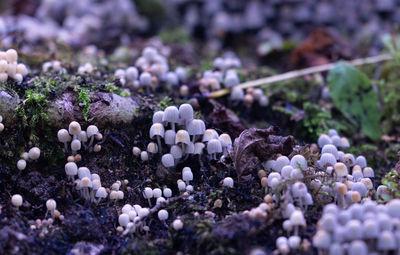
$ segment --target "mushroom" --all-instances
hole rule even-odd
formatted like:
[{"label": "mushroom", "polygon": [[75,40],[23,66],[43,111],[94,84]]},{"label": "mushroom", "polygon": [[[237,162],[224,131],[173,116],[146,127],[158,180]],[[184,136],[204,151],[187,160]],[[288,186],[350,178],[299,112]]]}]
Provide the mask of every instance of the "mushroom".
[{"label": "mushroom", "polygon": [[64,143],[64,151],[67,152],[68,150],[67,143],[71,141],[71,137],[66,129],[60,129],[57,134],[58,140],[63,143]]},{"label": "mushroom", "polygon": [[86,131],[87,136],[90,140],[88,147],[90,148],[92,146],[93,142],[93,141],[95,137],[99,132],[98,128],[96,127],[98,126],[93,125],[89,125]]},{"label": "mushroom", "polygon": [[192,136],[192,142],[195,143],[196,141],[196,136],[200,136],[204,134],[205,130],[205,125],[203,121],[198,119],[193,119],[189,123],[188,122],[186,127],[189,134],[190,135]]},{"label": "mushroom", "polygon": [[221,142],[217,139],[212,139],[208,141],[207,146],[207,150],[208,154],[210,154],[215,161],[216,158],[216,154],[222,152],[222,147]]},{"label": "mushroom", "polygon": [[183,121],[183,126],[187,126],[188,123],[192,120],[193,120],[193,107],[189,104],[181,104],[179,108],[179,116],[182,122]]},{"label": "mushroom", "polygon": [[180,145],[183,153],[185,151],[185,147],[187,147],[190,143],[189,133],[185,130],[180,130],[176,133],[175,140],[175,144],[179,146]]},{"label": "mushroom", "polygon": [[175,131],[175,124],[179,123],[179,111],[177,107],[173,106],[169,106],[164,110],[163,121],[164,122],[168,124],[169,123],[170,123],[172,130]]},{"label": "mushroom", "polygon": [[160,123],[155,123],[151,126],[150,131],[150,137],[152,140],[155,136],[156,137],[158,145],[159,151],[162,152],[161,142],[161,138],[164,138],[165,131],[164,130],[164,126]]}]

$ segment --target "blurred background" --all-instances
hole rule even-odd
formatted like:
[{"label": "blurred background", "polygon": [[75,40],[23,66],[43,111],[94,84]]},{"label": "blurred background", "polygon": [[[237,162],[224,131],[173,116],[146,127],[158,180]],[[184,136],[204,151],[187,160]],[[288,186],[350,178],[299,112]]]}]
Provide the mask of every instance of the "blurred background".
[{"label": "blurred background", "polygon": [[[396,27],[400,20],[400,1],[388,0],[264,0],[110,0],[0,0],[0,35],[3,46],[19,44],[28,44],[33,45],[54,39],[72,47],[80,47],[91,44],[110,52],[120,45],[128,45],[148,37],[159,37],[166,43],[187,44],[192,45],[197,53],[218,51],[228,49],[247,55],[257,56],[261,62],[272,63],[286,55],[281,53],[302,46],[306,54],[290,54],[290,67],[308,66],[338,59],[376,54],[382,48],[381,37],[396,31]],[[321,58],[314,55],[321,51],[325,57]]]}]

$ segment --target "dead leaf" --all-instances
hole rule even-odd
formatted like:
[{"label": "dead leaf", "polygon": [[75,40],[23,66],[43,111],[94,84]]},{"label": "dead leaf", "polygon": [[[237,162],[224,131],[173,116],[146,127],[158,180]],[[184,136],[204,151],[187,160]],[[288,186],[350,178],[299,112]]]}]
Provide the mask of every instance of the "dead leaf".
[{"label": "dead leaf", "polygon": [[235,139],[233,149],[231,152],[231,157],[234,163],[238,177],[250,174],[260,163],[269,159],[274,155],[278,153],[284,155],[288,155],[292,152],[294,144],[294,139],[291,135],[285,137],[272,135],[274,132],[274,126],[267,129],[259,129],[253,128],[245,130],[241,133],[239,137]]}]

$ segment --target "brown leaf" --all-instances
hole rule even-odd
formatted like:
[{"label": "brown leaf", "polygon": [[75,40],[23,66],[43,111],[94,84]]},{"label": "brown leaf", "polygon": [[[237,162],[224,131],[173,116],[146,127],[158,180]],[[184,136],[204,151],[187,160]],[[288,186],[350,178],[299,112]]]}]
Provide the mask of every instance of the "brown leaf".
[{"label": "brown leaf", "polygon": [[239,137],[235,139],[233,149],[231,152],[231,157],[234,163],[236,171],[238,176],[241,177],[250,173],[256,168],[259,163],[267,160],[277,153],[287,155],[292,152],[294,144],[294,139],[291,135],[285,137],[272,135],[274,132],[274,126],[267,129],[259,129],[253,128],[245,130],[241,133]]},{"label": "brown leaf", "polygon": [[224,106],[218,103],[214,100],[210,100],[211,104],[213,104],[214,108],[214,109],[208,116],[211,122],[212,126],[227,133],[232,137],[237,137],[245,128],[240,121],[239,117],[232,111]]}]

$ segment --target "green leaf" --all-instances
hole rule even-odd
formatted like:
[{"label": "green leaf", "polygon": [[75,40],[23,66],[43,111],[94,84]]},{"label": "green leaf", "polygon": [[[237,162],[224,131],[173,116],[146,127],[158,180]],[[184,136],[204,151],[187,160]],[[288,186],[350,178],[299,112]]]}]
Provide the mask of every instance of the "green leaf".
[{"label": "green leaf", "polygon": [[333,69],[329,72],[328,79],[328,84],[330,92],[336,107],[342,112],[344,116],[358,125],[361,129],[363,133],[371,139],[375,141],[379,140],[381,136],[380,115],[377,106],[378,100],[377,96],[369,79],[361,72],[355,68],[345,63],[337,63]]}]

